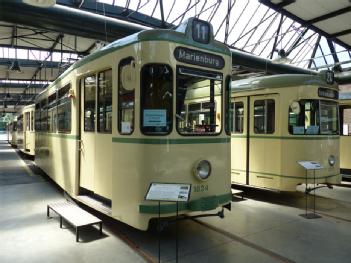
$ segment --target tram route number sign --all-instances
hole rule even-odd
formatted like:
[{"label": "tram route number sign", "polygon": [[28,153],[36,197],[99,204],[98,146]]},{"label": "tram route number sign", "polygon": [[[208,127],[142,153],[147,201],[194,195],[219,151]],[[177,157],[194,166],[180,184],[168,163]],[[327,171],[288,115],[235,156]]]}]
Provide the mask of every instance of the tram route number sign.
[{"label": "tram route number sign", "polygon": [[191,184],[183,184],[163,183],[151,183],[145,197],[145,200],[154,201],[160,201],[181,202],[188,202],[188,201],[190,197],[191,188]]},{"label": "tram route number sign", "polygon": [[323,168],[320,163],[313,161],[298,161],[299,166],[300,165],[307,170],[318,170],[323,169]]}]

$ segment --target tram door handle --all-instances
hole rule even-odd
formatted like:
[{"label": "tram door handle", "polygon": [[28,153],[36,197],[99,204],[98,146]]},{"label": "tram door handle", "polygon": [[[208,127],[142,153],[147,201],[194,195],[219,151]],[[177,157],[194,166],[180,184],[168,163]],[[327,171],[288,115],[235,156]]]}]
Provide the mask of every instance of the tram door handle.
[{"label": "tram door handle", "polygon": [[83,149],[82,144],[83,146],[83,141],[82,140],[78,140],[78,150],[80,153]]}]

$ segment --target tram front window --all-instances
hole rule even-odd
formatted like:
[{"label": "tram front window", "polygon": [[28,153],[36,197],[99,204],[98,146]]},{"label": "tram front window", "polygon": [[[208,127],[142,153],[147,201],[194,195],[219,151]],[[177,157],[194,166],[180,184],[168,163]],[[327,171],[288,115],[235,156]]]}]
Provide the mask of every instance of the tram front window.
[{"label": "tram front window", "polygon": [[307,135],[330,134],[338,134],[338,119],[337,104],[336,102],[320,100],[300,100],[299,102],[295,102],[295,106],[290,106],[289,111],[289,133],[295,135]]},{"label": "tram front window", "polygon": [[194,69],[179,67],[177,70],[177,92],[176,101],[177,99],[176,109],[177,129],[180,134],[185,135],[214,135],[220,133],[221,129],[221,124],[222,112],[221,108],[222,98],[222,75],[218,73],[215,73]]}]

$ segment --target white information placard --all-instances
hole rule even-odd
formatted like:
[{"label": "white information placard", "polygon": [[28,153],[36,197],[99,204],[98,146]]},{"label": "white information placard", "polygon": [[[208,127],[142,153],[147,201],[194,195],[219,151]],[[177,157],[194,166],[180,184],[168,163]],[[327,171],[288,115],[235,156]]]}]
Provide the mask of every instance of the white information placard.
[{"label": "white information placard", "polygon": [[316,170],[323,169],[323,168],[320,163],[319,163],[315,161],[298,161],[299,164],[307,170]]},{"label": "white information placard", "polygon": [[182,202],[186,202],[188,201],[190,197],[191,185],[189,184],[182,184],[162,183],[151,183],[149,187],[148,191],[145,197],[145,200],[156,201],[165,201]]}]

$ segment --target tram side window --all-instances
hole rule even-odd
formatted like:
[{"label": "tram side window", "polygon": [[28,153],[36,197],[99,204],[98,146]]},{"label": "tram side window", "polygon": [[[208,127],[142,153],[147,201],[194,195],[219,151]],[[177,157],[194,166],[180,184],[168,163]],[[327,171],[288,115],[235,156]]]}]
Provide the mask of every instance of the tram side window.
[{"label": "tram side window", "polygon": [[266,99],[268,100],[256,100],[254,103],[254,133],[259,134],[273,134],[275,129],[275,104],[274,100],[270,99]]},{"label": "tram side window", "polygon": [[34,111],[31,111],[31,131],[34,131]]},{"label": "tram side window", "polygon": [[231,128],[231,132],[234,133],[243,133],[244,125],[244,107],[243,102],[233,102],[235,103],[231,103],[231,109],[230,107],[231,114],[233,117],[232,121],[233,121],[232,127]]},{"label": "tram side window", "polygon": [[126,58],[120,62],[118,72],[119,79],[118,92],[118,114],[119,118],[118,125],[118,130],[120,134],[132,134],[134,130],[134,123],[135,101],[135,87],[133,81],[133,70],[135,70],[135,64],[133,58]]},{"label": "tram side window", "polygon": [[48,131],[51,132],[56,132],[56,125],[54,125],[54,122],[56,122],[57,105],[56,96],[56,92],[52,94],[48,97]]},{"label": "tram side window", "polygon": [[233,116],[231,98],[231,77],[229,76],[227,76],[225,86],[226,88],[225,93],[226,91],[225,98],[225,130],[228,135],[230,135],[230,132],[233,132],[233,128],[232,121]]},{"label": "tram side window", "polygon": [[40,104],[40,115],[41,131],[47,131],[47,115],[48,117],[47,110],[47,100],[45,99],[43,99]]},{"label": "tram side window", "polygon": [[98,113],[98,124],[97,128],[98,132],[111,133],[112,131],[112,71],[113,70],[109,69],[98,74],[98,105],[97,109]]},{"label": "tram side window", "polygon": [[24,130],[29,131],[30,131],[30,112],[26,112],[25,115],[26,125],[26,129]]},{"label": "tram side window", "polygon": [[351,136],[351,108],[343,108],[342,107],[340,116],[341,120],[341,125],[342,135],[347,136]]},{"label": "tram side window", "polygon": [[17,119],[17,131],[22,132],[23,130],[23,115],[20,115]]},{"label": "tram side window", "polygon": [[145,134],[167,134],[172,131],[173,103],[173,77],[172,70],[168,65],[160,64],[150,64],[143,67],[141,73],[141,115],[140,113],[141,121],[141,132]]},{"label": "tram side window", "polygon": [[35,107],[35,129],[36,131],[40,131],[41,130],[40,123],[40,103],[37,103]]},{"label": "tram side window", "polygon": [[84,79],[84,131],[95,131],[95,114],[96,98],[95,93],[96,95],[96,75],[91,75],[93,76],[89,76]]},{"label": "tram side window", "polygon": [[68,95],[72,84],[68,84],[62,88],[58,90],[57,107],[57,126],[58,132],[65,133],[70,133],[71,131],[71,100]]}]

